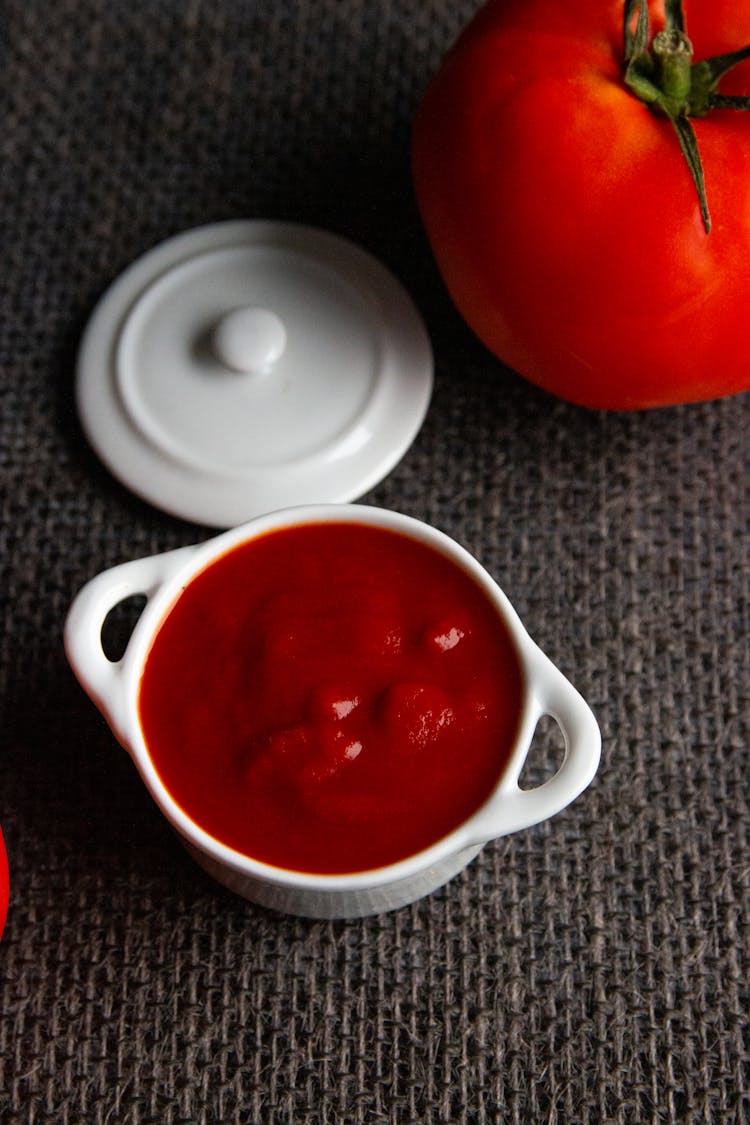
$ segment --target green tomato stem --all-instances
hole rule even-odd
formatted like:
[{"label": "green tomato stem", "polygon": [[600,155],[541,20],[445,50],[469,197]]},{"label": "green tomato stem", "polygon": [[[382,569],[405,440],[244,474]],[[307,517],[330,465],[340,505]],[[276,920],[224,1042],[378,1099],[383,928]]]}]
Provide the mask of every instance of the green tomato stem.
[{"label": "green tomato stem", "polygon": [[722,96],[717,89],[720,79],[733,67],[750,56],[750,45],[739,50],[694,63],[692,45],[686,33],[683,0],[668,0],[665,7],[667,28],[655,35],[649,46],[650,31],[647,0],[625,0],[623,37],[624,41],[624,81],[635,95],[655,112],[664,115],[671,121],[697,192],[704,229],[707,235],[711,227],[703,168],[697,141],[690,117],[703,117],[716,108],[750,110],[750,98],[739,96]]},{"label": "green tomato stem", "polygon": [[679,114],[683,109],[690,94],[693,51],[692,44],[684,33],[676,30],[665,30],[654,37],[651,48],[652,54],[656,64],[656,83],[664,102],[674,107],[674,113]]}]

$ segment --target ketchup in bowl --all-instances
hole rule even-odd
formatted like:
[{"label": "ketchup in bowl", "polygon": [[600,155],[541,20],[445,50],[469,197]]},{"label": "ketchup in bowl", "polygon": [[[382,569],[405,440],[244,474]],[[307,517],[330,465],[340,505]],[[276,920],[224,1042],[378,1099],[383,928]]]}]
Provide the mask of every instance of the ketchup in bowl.
[{"label": "ketchup in bowl", "polygon": [[207,833],[246,856],[289,870],[321,874],[354,873],[391,864],[421,851],[461,824],[482,805],[502,775],[518,729],[523,679],[513,642],[495,608],[470,575],[434,549],[394,530],[348,522],[324,522],[278,528],[230,550],[195,576],[180,594],[154,636],[144,667],[139,692],[139,719],[152,763],[175,802]]}]

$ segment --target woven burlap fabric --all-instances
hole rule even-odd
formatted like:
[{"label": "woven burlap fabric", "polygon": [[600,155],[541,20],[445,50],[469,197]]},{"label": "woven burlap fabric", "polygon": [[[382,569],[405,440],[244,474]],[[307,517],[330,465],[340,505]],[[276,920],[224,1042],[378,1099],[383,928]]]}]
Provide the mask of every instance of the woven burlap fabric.
[{"label": "woven burlap fabric", "polygon": [[[408,129],[421,89],[475,3],[440,0],[321,0],[317,3],[222,0],[4,0],[0,5],[0,382],[2,493],[2,772],[0,816],[10,855],[13,900],[0,952],[0,1121],[122,1125],[197,1123],[512,1123],[516,1125],[663,1125],[670,1122],[739,1125],[750,1120],[748,1057],[748,484],[749,396],[642,415],[587,412],[552,399],[505,370],[472,338],[444,294],[417,220],[408,169]],[[165,236],[204,222],[238,217],[292,218],[336,230],[369,248],[403,279],[425,316],[436,355],[436,392],[425,426],[401,465],[366,499],[431,521],[469,546],[499,580],[535,638],[591,701],[603,731],[603,760],[593,787],[555,820],[492,844],[451,884],[409,908],[359,922],[312,922],[263,911],[217,887],[189,860],[65,662],[60,635],[67,605],[85,580],[113,563],[205,538],[209,532],[158,512],[132,496],[102,469],[82,438],[73,403],[74,352],[96,298],[125,265]],[[539,781],[559,757],[559,736],[550,722],[535,743],[528,778]]]}]

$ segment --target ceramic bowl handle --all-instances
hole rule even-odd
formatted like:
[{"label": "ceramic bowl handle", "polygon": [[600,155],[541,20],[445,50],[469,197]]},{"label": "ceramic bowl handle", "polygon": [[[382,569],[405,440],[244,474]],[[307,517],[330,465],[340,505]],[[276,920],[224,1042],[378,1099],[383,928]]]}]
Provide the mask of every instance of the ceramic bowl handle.
[{"label": "ceramic bowl handle", "polygon": [[562,730],[565,746],[563,762],[553,777],[534,789],[524,790],[517,785],[523,761],[514,775],[506,777],[494,795],[471,822],[471,842],[478,843],[533,825],[558,813],[575,799],[590,783],[598,768],[601,752],[601,736],[595,717],[587,704],[574,687],[546,656],[532,643],[529,653],[530,676],[533,714],[530,722],[534,728],[541,717],[548,715],[554,718]]},{"label": "ceramic bowl handle", "polygon": [[124,563],[100,574],[84,586],[73,601],[67,616],[64,629],[64,644],[69,663],[82,686],[106,717],[116,735],[122,739],[125,703],[122,674],[124,655],[119,661],[111,661],[105,654],[102,644],[102,628],[108,615],[119,603],[132,596],[143,595],[149,600],[195,551],[196,547],[187,547],[159,555]]}]

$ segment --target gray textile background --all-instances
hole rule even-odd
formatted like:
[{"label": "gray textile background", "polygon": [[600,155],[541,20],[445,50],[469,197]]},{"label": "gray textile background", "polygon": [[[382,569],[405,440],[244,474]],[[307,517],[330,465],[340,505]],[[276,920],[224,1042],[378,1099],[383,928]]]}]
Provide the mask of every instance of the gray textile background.
[{"label": "gray textile background", "polygon": [[[0,953],[0,1121],[85,1125],[205,1122],[337,1123],[508,1122],[515,1125],[697,1123],[736,1125],[750,1121],[748,1018],[748,443],[750,397],[630,416],[588,412],[553,400],[504,370],[474,340],[446,299],[417,221],[408,173],[408,128],[420,91],[476,2],[436,0],[290,0],[1,0],[0,10],[0,378],[2,493],[2,682],[0,818],[10,853],[14,897]],[[258,909],[213,885],[188,859],[64,662],[60,630],[69,601],[85,580],[113,563],[205,538],[208,532],[162,514],[131,496],[101,468],[81,436],[72,402],[73,367],[79,334],[98,296],[123,267],[162,238],[205,221],[239,217],[295,218],[346,234],[376,253],[404,280],[425,315],[436,352],[437,387],[426,425],[400,467],[366,499],[432,521],[465,543],[496,575],[536,639],[588,697],[601,723],[605,747],[599,778],[578,802],[551,822],[493,844],[452,884],[411,908],[351,924],[298,921]],[[545,726],[534,754],[537,778],[560,751],[554,731]]]}]

